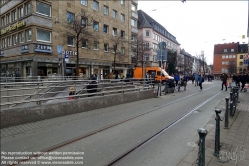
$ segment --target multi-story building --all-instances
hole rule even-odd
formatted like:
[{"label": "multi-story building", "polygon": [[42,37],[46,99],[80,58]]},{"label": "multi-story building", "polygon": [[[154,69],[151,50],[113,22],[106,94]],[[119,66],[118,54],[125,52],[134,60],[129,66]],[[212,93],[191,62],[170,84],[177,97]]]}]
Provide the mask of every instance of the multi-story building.
[{"label": "multi-story building", "polygon": [[219,76],[223,73],[229,74],[233,74],[236,73],[237,65],[236,60],[237,62],[237,58],[238,48],[239,43],[234,43],[234,42],[232,43],[218,44],[214,45],[214,49],[213,68],[213,73],[215,76]]},{"label": "multi-story building", "polygon": [[[109,40],[111,36],[122,34],[125,40],[130,41],[133,35],[137,33],[137,0],[118,0],[114,1],[82,0],[73,1],[67,0],[60,1],[42,0],[1,0],[0,9],[1,7],[1,20],[0,24],[1,34],[0,46],[1,52],[1,72],[5,74],[15,74],[18,70],[22,77],[42,75],[46,76],[52,73],[71,75],[76,71],[75,67],[76,62],[75,57],[78,52],[79,56],[79,74],[88,77],[92,74],[96,74],[101,78],[106,77],[112,70],[114,55],[112,49],[113,43]],[[93,18],[93,22],[92,33],[98,33],[98,41],[95,41],[94,50],[89,51],[83,43],[77,53],[74,41],[69,39],[70,37],[62,35],[65,29],[64,23],[75,16],[78,13],[82,12],[83,9],[87,14]],[[126,73],[129,68],[132,68],[131,61],[129,43],[127,42],[120,47],[123,57],[121,62],[117,58],[116,69],[120,72]],[[63,63],[61,63],[65,55],[69,57],[63,72],[61,67]],[[57,53],[57,47],[62,48],[62,56]]]},{"label": "multi-story building", "polygon": [[178,72],[185,74],[191,74],[193,72],[193,68],[191,67],[193,67],[194,59],[192,55],[187,52],[183,49],[181,49],[180,52],[180,54],[177,59],[177,68]]},{"label": "multi-story building", "polygon": [[143,36],[143,38],[146,42],[146,47],[150,48],[150,50],[146,52],[146,53],[145,57],[148,59],[149,63],[147,63],[147,65],[155,67],[159,65],[157,57],[158,44],[161,42],[165,42],[167,50],[174,51],[176,51],[178,56],[180,53],[180,45],[177,41],[175,36],[174,36],[166,30],[163,26],[141,10],[138,10],[138,34]]},{"label": "multi-story building", "polygon": [[243,72],[243,73],[247,71],[248,70],[247,67],[248,69],[248,64],[244,64],[244,59],[248,57],[246,57],[248,54],[248,49],[247,44],[239,44],[238,46],[237,61],[237,65],[236,72],[239,73]]}]

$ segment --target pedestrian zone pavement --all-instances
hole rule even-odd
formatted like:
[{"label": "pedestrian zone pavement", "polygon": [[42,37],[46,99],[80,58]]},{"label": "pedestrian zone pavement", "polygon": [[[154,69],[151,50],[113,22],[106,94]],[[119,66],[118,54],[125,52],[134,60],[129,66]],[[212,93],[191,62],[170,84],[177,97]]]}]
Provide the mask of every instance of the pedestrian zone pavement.
[{"label": "pedestrian zone pavement", "polygon": [[[239,92],[239,102],[234,116],[232,117],[229,116],[229,123],[228,128],[224,128],[225,107],[226,103],[224,98],[214,109],[221,109],[221,113],[220,116],[222,121],[220,121],[220,149],[218,157],[214,156],[215,142],[215,123],[216,125],[215,116],[216,118],[215,111],[212,118],[204,128],[208,131],[208,132],[205,138],[205,166],[230,166],[234,165],[241,166],[249,166],[249,92]],[[199,134],[197,133],[191,145],[193,148],[178,164],[177,166],[198,166],[198,156],[199,148],[198,144],[199,138]],[[200,126],[201,129],[204,126]]]}]

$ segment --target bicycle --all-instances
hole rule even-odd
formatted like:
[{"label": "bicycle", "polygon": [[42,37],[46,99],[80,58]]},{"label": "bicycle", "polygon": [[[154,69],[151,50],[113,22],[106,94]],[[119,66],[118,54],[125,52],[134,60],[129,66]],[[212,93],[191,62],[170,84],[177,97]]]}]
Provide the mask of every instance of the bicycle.
[{"label": "bicycle", "polygon": [[233,94],[232,95],[232,107],[233,107],[231,112],[231,116],[234,116],[237,106],[238,102],[238,88],[236,87],[232,89]]}]

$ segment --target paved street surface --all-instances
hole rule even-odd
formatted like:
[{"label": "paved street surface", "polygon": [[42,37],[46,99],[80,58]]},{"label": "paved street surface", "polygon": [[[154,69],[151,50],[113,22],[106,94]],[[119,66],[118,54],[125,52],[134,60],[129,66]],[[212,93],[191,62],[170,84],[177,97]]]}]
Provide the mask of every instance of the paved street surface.
[{"label": "paved street surface", "polygon": [[[120,162],[119,165],[132,166],[160,166],[191,165],[196,163],[198,147],[196,143],[198,140],[197,128],[206,128],[209,132],[206,138],[210,144],[206,149],[206,162],[210,165],[223,165],[213,155],[212,142],[214,139],[214,112],[215,108],[221,108],[223,114],[225,105],[224,98],[229,95],[229,91],[220,91],[220,81],[214,81],[212,82],[204,82],[203,87],[203,91],[198,91],[200,90],[188,81],[187,90],[163,95],[159,97],[110,107],[66,116],[41,121],[7,128],[1,129],[1,151],[10,152],[34,152],[45,151],[54,152],[53,154],[45,153],[42,157],[57,157],[66,152],[84,152],[83,159],[74,158],[72,161],[84,161],[81,165],[98,166],[108,165],[113,161],[168,126],[170,127],[131,155]],[[249,122],[249,101],[248,92],[240,94],[240,102],[236,115],[230,119],[230,129],[224,129],[221,126],[221,149],[232,150],[238,146],[248,150],[245,154],[245,161],[238,161],[239,164],[249,165],[248,128]],[[46,160],[41,158],[29,160],[37,164]],[[76,156],[76,154],[68,153],[68,156]],[[234,164],[234,160],[230,160],[228,164]],[[118,122],[118,125],[110,127]],[[109,128],[104,127],[109,126]]]}]

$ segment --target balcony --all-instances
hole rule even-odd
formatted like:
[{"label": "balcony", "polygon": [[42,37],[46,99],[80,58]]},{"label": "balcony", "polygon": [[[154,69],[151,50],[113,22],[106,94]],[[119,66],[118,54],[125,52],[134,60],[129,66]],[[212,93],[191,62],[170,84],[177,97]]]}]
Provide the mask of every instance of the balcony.
[{"label": "balcony", "polygon": [[132,33],[138,33],[138,29],[136,27],[132,27]]},{"label": "balcony", "polygon": [[138,14],[133,11],[132,12],[132,17],[136,19],[138,19]]}]

